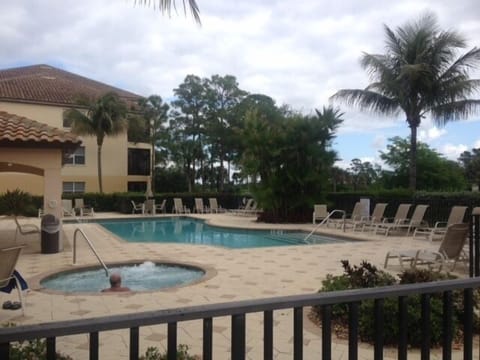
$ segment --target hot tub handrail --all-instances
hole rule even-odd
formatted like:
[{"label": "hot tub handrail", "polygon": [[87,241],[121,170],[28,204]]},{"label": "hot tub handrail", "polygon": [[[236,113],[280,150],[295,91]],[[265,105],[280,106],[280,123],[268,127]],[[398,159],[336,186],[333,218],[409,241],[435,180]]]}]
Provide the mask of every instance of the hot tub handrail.
[{"label": "hot tub handrail", "polygon": [[323,225],[330,219],[333,214],[337,213],[341,213],[342,214],[343,228],[345,232],[345,218],[346,212],[343,210],[336,209],[334,210],[333,210],[316,226],[314,228],[303,240],[303,242],[308,243],[307,241],[319,227]]},{"label": "hot tub handrail", "polygon": [[81,233],[92,251],[104,269],[108,278],[109,274],[109,269],[100,257],[98,253],[90,240],[83,230],[77,227],[74,232],[73,243],[73,265],[77,264],[76,263],[76,247],[77,233]]}]

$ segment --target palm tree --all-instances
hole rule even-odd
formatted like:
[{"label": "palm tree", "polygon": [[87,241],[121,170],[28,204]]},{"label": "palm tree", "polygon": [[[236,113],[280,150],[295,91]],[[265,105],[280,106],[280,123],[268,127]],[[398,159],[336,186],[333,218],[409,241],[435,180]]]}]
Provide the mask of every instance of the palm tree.
[{"label": "palm tree", "polygon": [[99,192],[103,193],[102,178],[102,170],[101,155],[103,143],[106,136],[116,136],[124,132],[127,128],[127,124],[125,117],[127,110],[126,104],[119,98],[117,94],[113,92],[109,92],[95,100],[89,99],[84,97],[79,99],[77,102],[79,106],[86,110],[70,109],[65,114],[67,120],[71,121],[71,128],[73,133],[80,135],[95,136],[97,141],[97,158],[98,170]]},{"label": "palm tree", "polygon": [[[176,10],[175,0],[135,0],[135,4],[144,5],[149,6],[153,4],[154,8],[158,8],[161,12],[171,14],[172,6]],[[188,12],[187,11],[187,7],[186,3],[188,2],[188,6],[195,21],[199,24],[201,23],[199,14],[200,12],[199,8],[195,0],[182,0],[184,13]]]},{"label": "palm tree", "polygon": [[386,115],[395,115],[403,111],[411,131],[410,142],[409,177],[409,188],[416,190],[416,156],[417,130],[422,120],[428,112],[439,127],[450,121],[466,118],[479,108],[480,100],[469,99],[480,86],[480,79],[470,79],[468,72],[480,62],[480,49],[475,47],[457,58],[458,50],[466,48],[466,42],[463,36],[454,31],[440,31],[436,17],[432,13],[426,13],[416,22],[410,22],[394,31],[385,25],[386,41],[386,54],[362,54],[361,65],[371,75],[373,82],[364,89],[342,89],[331,97],[335,100],[341,100],[350,105],[357,106],[362,110],[367,110]]}]

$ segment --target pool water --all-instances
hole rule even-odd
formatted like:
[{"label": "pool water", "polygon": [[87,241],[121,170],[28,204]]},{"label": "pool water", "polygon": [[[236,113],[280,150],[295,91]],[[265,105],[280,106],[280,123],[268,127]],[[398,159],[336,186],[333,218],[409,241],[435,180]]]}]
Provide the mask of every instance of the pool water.
[{"label": "pool water", "polygon": [[[175,286],[189,284],[203,277],[205,274],[204,270],[176,265],[156,264],[152,262],[145,262],[141,264],[116,266],[109,269],[110,273],[117,272],[121,274],[122,280],[122,286],[128,287],[133,291],[143,291],[160,289]],[[81,270],[74,272],[68,272],[56,274],[41,281],[40,284],[44,287],[48,289],[70,292],[100,292],[101,290],[109,287],[109,280],[103,268],[97,268],[95,269]]]},{"label": "pool water", "polygon": [[[115,221],[99,221],[99,224],[121,238],[129,242],[185,243],[192,244],[211,245],[232,248],[250,248],[280,246],[305,245],[304,239],[307,233],[301,232],[290,232],[263,230],[250,230],[218,227],[205,224],[204,221],[190,218],[184,218],[172,217],[173,218],[119,220]],[[315,236],[315,243],[326,243],[343,241],[335,238]]]}]

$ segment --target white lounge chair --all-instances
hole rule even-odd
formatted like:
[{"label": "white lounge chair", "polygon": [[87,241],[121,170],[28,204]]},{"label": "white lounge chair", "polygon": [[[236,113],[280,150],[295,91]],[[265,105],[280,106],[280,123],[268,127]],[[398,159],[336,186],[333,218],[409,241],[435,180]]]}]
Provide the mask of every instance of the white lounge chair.
[{"label": "white lounge chair", "polygon": [[132,200],[131,199],[132,209],[132,214],[139,213],[144,214],[145,212],[145,204],[143,203],[136,203]]},{"label": "white lounge chair", "polygon": [[187,208],[189,207],[184,206],[181,198],[173,198],[174,202],[173,213],[179,214],[190,213],[190,209]]},{"label": "white lounge chair", "polygon": [[161,204],[155,205],[155,213],[165,213],[166,211],[166,204],[167,200],[166,199],[162,199],[164,200],[160,203]]},{"label": "white lounge chair", "polygon": [[16,225],[16,230],[14,238],[16,244],[17,240],[17,237],[19,233],[23,236],[38,234],[38,238],[40,241],[40,236],[41,232],[39,227],[37,225],[29,223],[25,224],[21,224],[16,216],[14,216],[14,221]]},{"label": "white lounge chair", "polygon": [[384,266],[386,269],[389,259],[394,258],[398,258],[401,267],[403,268],[403,263],[408,262],[411,267],[415,267],[418,265],[426,265],[432,269],[437,267],[440,272],[443,267],[452,262],[451,270],[453,271],[462,254],[463,248],[469,233],[469,225],[461,223],[463,224],[452,224],[447,229],[438,250],[434,251],[422,249],[418,250],[411,250],[389,251],[386,255]]},{"label": "white lounge chair", "polygon": [[425,220],[423,220],[425,213],[429,206],[427,205],[417,205],[410,219],[400,220],[390,224],[379,224],[377,231],[385,231],[385,236],[388,236],[391,231],[401,231],[406,230],[406,235],[408,236],[411,230],[418,228],[416,227],[426,226],[428,225]]},{"label": "white lounge chair", "polygon": [[72,204],[72,200],[70,199],[62,199],[62,208],[63,216],[76,216],[76,214]]},{"label": "white lounge chair", "polygon": [[317,220],[323,221],[328,215],[327,205],[325,204],[315,204],[314,207],[313,215],[312,216],[312,220],[313,224],[315,224]]},{"label": "white lounge chair", "polygon": [[377,225],[383,222],[384,218],[384,213],[388,204],[386,203],[377,203],[373,211],[371,216],[367,217],[362,217],[362,218],[358,223],[354,224],[353,228],[354,232],[357,228],[357,227],[362,229],[360,230],[364,231],[370,229],[374,229]]},{"label": "white lounge chair", "polygon": [[453,206],[451,210],[448,218],[446,222],[438,221],[431,227],[425,226],[416,228],[413,235],[415,237],[422,236],[432,241],[435,240],[441,240],[447,229],[450,225],[462,223],[464,222],[464,219],[467,208],[467,206]]},{"label": "white lounge chair", "polygon": [[201,198],[195,198],[195,205],[194,212],[199,213],[203,213],[207,212],[205,207],[203,203],[203,199]]},{"label": "white lounge chair", "polygon": [[326,224],[328,228],[328,226],[332,225],[337,228],[341,228],[345,229],[349,226],[353,226],[354,224],[362,219],[362,207],[360,202],[356,202],[353,209],[351,214],[347,216],[344,216],[340,219],[333,219],[329,218]]},{"label": "white lounge chair", "polygon": [[210,211],[211,213],[215,213],[224,212],[224,208],[223,210],[218,204],[218,202],[216,198],[209,198],[209,203]]},{"label": "white lounge chair", "polygon": [[94,216],[94,211],[93,207],[85,205],[84,203],[84,199],[82,198],[76,198],[74,199],[75,205],[75,209],[78,209],[80,213],[80,216],[84,216],[89,215]]},{"label": "white lounge chair", "polygon": [[396,213],[393,219],[389,218],[385,218],[382,222],[376,225],[374,231],[376,235],[379,232],[384,232],[386,236],[396,225],[405,224],[408,218],[408,213],[412,204],[400,204],[397,209]]}]

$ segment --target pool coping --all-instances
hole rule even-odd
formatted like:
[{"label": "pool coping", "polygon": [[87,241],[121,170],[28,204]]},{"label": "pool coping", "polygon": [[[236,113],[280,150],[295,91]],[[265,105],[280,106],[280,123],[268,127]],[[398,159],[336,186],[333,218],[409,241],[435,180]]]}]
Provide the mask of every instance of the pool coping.
[{"label": "pool coping", "polygon": [[103,268],[97,263],[87,264],[78,266],[74,265],[67,266],[54,270],[38,274],[27,279],[30,290],[50,294],[69,296],[77,296],[82,295],[91,296],[108,295],[131,296],[135,294],[144,294],[160,292],[172,292],[178,289],[199,284],[207,281],[215,277],[218,273],[216,269],[209,265],[192,262],[176,262],[159,258],[156,259],[150,258],[148,259],[135,259],[118,262],[110,262],[106,263],[107,267],[111,267],[128,265],[141,264],[145,262],[150,261],[156,264],[167,265],[195,269],[203,271],[204,275],[200,278],[186,284],[181,284],[159,289],[139,291],[134,290],[125,292],[85,292],[81,291],[75,292],[70,292],[52,289],[47,288],[41,285],[41,281],[48,277],[63,273],[72,273],[84,270]]}]

